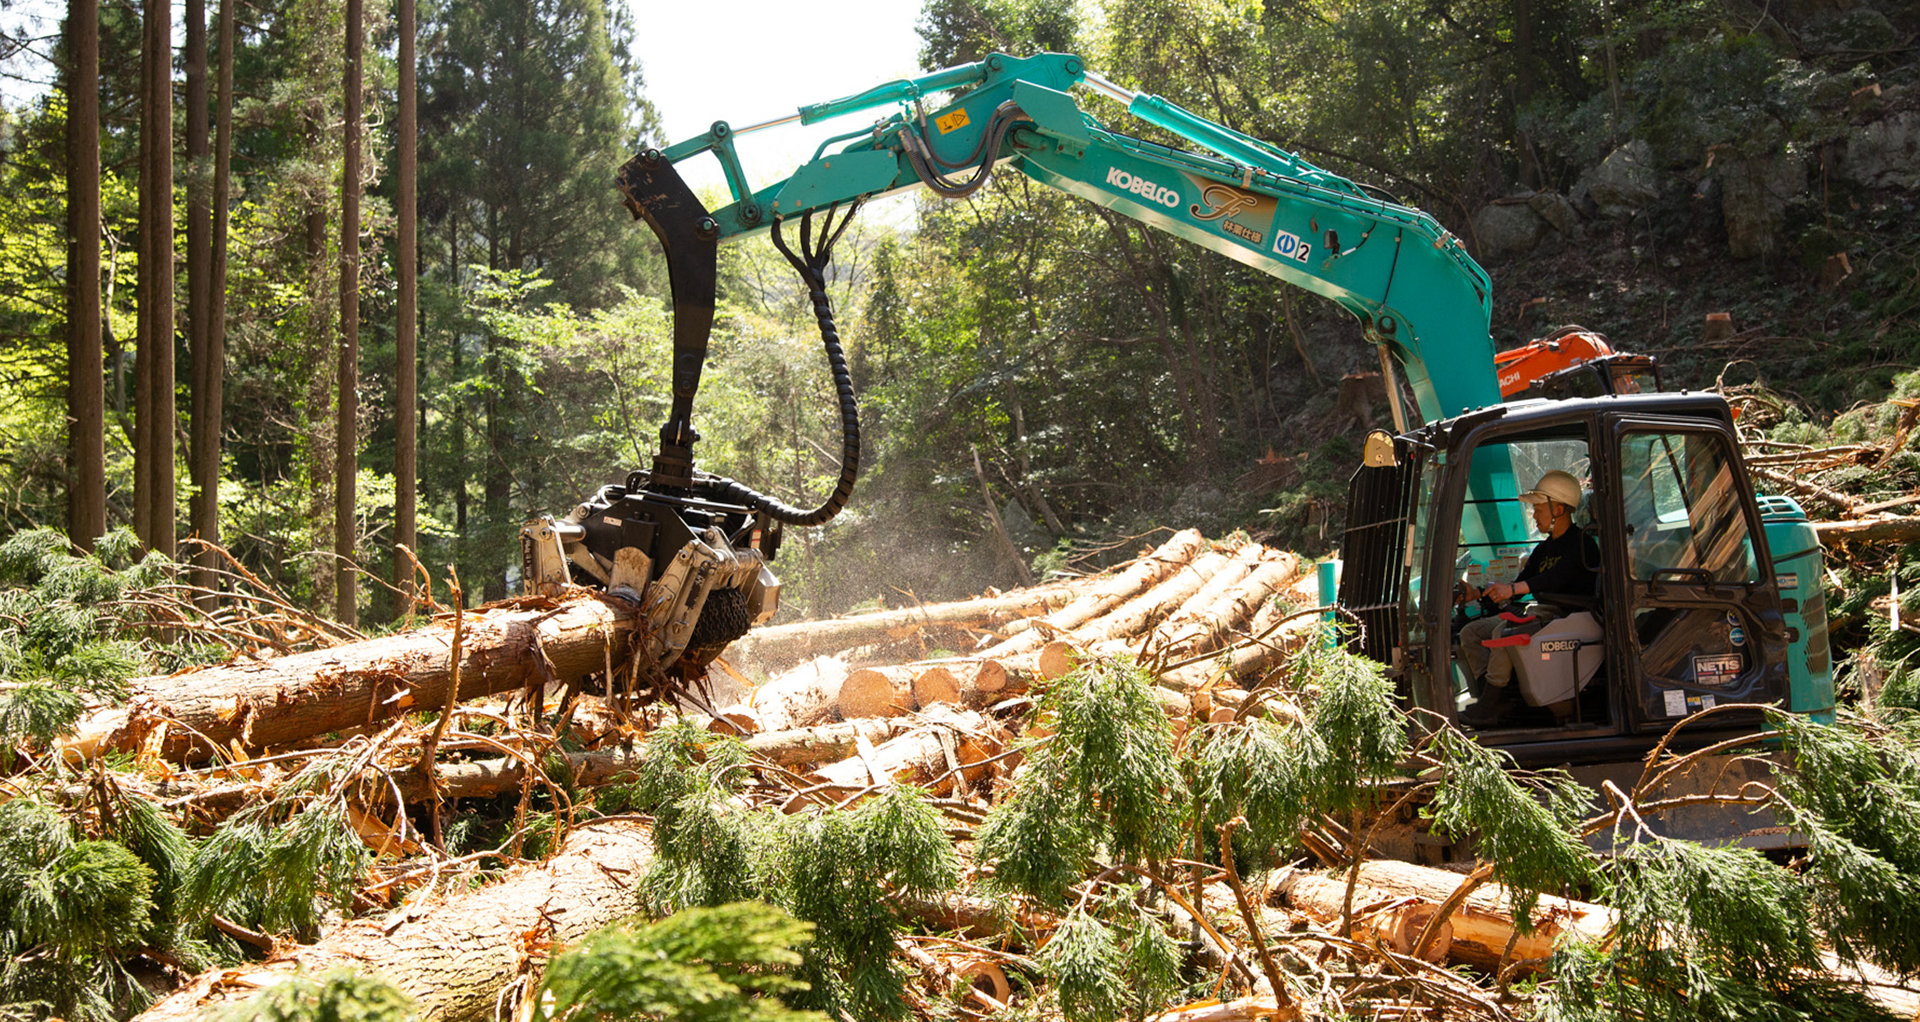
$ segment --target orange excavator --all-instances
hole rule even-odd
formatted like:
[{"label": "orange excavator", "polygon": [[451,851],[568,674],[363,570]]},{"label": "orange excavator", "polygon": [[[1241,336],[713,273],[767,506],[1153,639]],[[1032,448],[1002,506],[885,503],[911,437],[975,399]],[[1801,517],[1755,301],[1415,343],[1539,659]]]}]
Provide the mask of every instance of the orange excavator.
[{"label": "orange excavator", "polygon": [[1502,398],[1508,400],[1523,396],[1558,398],[1658,392],[1657,363],[1652,357],[1616,352],[1604,335],[1576,326],[1562,327],[1523,346],[1495,354],[1494,360]]}]

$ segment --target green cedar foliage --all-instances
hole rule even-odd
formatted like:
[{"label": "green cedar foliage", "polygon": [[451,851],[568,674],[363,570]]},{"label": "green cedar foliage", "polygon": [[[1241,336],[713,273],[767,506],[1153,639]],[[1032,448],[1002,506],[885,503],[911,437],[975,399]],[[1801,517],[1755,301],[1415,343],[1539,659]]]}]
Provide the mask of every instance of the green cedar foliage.
[{"label": "green cedar foliage", "polygon": [[1093,661],[1045,688],[1034,712],[1056,730],[1050,738],[1026,746],[1030,764],[1007,797],[990,813],[978,834],[978,856],[997,865],[990,885],[999,891],[1023,893],[1055,906],[1064,904],[1067,885],[1081,880],[1097,849],[1104,848],[1116,862],[1140,864],[1162,860],[1179,848],[1184,820],[1168,808],[1186,805],[1189,792],[1177,766],[1167,719],[1152,695],[1150,676],[1131,658]]},{"label": "green cedar foliage", "polygon": [[1545,1018],[1559,1022],[1628,1018],[1689,1022],[1766,1020],[1770,1022],[1808,1022],[1827,1019],[1884,1019],[1893,1017],[1856,990],[1843,989],[1820,973],[1806,890],[1792,874],[1751,849],[1709,846],[1645,836],[1599,866],[1599,896],[1620,914],[1613,943],[1604,949],[1582,944],[1556,953]]},{"label": "green cedar foliage", "polygon": [[72,730],[88,698],[111,701],[125,699],[128,680],[153,666],[141,645],[120,617],[117,603],[127,592],[165,580],[172,565],[157,554],[130,565],[135,540],[124,529],[103,538],[96,553],[80,556],[58,530],[37,528],[17,532],[0,543],[0,681],[20,686],[0,693],[0,742],[9,752],[20,742],[42,745]]},{"label": "green cedar foliage", "polygon": [[1822,726],[1802,717],[1771,713],[1793,765],[1781,774],[1780,787],[1785,803],[1782,821],[1807,836],[1807,872],[1814,914],[1842,956],[1860,958],[1904,975],[1920,969],[1920,720],[1904,712],[1885,721],[1845,712],[1833,725]]},{"label": "green cedar foliage", "polygon": [[1576,835],[1577,827],[1590,808],[1592,793],[1558,770],[1533,776],[1525,787],[1511,771],[1513,761],[1506,753],[1487,748],[1450,727],[1437,733],[1429,750],[1441,761],[1441,779],[1429,809],[1439,830],[1458,839],[1477,838],[1477,855],[1493,864],[1492,880],[1509,888],[1515,924],[1529,927],[1539,892],[1576,886],[1589,877],[1593,860],[1588,848]]},{"label": "green cedar foliage", "polygon": [[551,1010],[544,997],[537,1002],[535,1019],[631,1020],[672,1019],[682,1022],[826,1022],[822,1013],[789,1008],[782,999],[806,991],[806,983],[792,976],[813,927],[771,906],[753,902],[737,902],[709,908],[688,908],[658,922],[632,928],[618,927],[600,932],[552,961],[542,991],[554,998]]},{"label": "green cedar foliage", "polygon": [[[372,855],[349,824],[341,798],[331,789],[329,773],[311,767],[284,784],[278,798],[235,813],[197,847],[178,891],[184,913],[200,921],[215,913],[247,927],[308,937],[316,931],[328,905],[346,907]],[[297,797],[303,791],[313,792],[310,798]]]},{"label": "green cedar foliage", "polygon": [[145,1003],[146,997],[120,964],[123,955],[139,949],[148,921],[155,874],[120,843],[82,839],[56,809],[34,799],[18,798],[0,805],[0,1005],[33,1006],[70,1018],[91,1020],[118,1018],[116,1004]]},{"label": "green cedar foliage", "polygon": [[847,809],[786,815],[774,810],[744,811],[731,803],[733,779],[745,753],[736,740],[714,736],[684,723],[656,731],[645,751],[634,783],[615,793],[616,803],[654,815],[655,860],[641,886],[657,910],[668,911],[754,899],[775,905],[815,928],[798,972],[809,988],[792,994],[794,1005],[865,1019],[902,1018],[907,1011],[902,978],[893,967],[894,942],[902,926],[890,900],[900,896],[930,896],[950,889],[958,880],[957,858],[939,817],[916,788],[893,787]]},{"label": "green cedar foliage", "polygon": [[347,970],[336,970],[317,977],[301,977],[276,985],[220,1014],[219,1022],[409,1022],[416,1018],[411,1001],[401,990],[384,979],[360,975]]}]

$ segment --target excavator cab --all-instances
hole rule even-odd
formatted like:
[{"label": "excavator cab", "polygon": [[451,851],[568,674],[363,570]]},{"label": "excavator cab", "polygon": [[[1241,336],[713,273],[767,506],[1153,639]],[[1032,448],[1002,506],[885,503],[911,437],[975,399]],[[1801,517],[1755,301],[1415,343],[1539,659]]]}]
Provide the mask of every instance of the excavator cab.
[{"label": "excavator cab", "polygon": [[[1518,495],[1549,469],[1568,470],[1583,486],[1574,524],[1592,538],[1594,593],[1557,599],[1556,617],[1536,630],[1516,626],[1497,639],[1515,667],[1511,683],[1521,706],[1475,733],[1529,765],[1608,761],[1648,748],[1684,716],[1725,703],[1770,703],[1809,713],[1830,715],[1833,705],[1817,544],[1804,514],[1792,501],[1753,493],[1725,400],[1712,394],[1639,393],[1498,405],[1396,435],[1375,433],[1352,483],[1339,601],[1358,626],[1350,639],[1356,650],[1389,666],[1405,701],[1460,722],[1488,692],[1463,664],[1454,597],[1457,583],[1511,582],[1540,538],[1518,512]],[[1758,711],[1735,711],[1703,718],[1689,740],[1706,741],[1759,726]]]}]

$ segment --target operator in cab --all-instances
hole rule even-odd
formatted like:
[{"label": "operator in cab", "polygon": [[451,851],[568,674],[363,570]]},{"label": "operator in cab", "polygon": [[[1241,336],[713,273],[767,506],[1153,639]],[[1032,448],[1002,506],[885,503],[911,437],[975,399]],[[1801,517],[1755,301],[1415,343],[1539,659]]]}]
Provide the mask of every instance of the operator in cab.
[{"label": "operator in cab", "polygon": [[[1476,702],[1459,716],[1462,726],[1479,729],[1511,725],[1526,709],[1512,683],[1514,646],[1486,646],[1488,640],[1532,632],[1572,610],[1590,604],[1594,596],[1599,553],[1594,539],[1571,521],[1581,499],[1581,483],[1569,472],[1556,469],[1544,473],[1533,488],[1519,495],[1520,500],[1530,505],[1535,528],[1546,537],[1533,548],[1513,583],[1495,582],[1482,590],[1462,582],[1459,601],[1469,606],[1483,599],[1503,609],[1470,621],[1459,630],[1458,656],[1472,676]],[[1530,597],[1533,602],[1523,608],[1516,601]],[[1556,604],[1556,596],[1568,599]]]}]

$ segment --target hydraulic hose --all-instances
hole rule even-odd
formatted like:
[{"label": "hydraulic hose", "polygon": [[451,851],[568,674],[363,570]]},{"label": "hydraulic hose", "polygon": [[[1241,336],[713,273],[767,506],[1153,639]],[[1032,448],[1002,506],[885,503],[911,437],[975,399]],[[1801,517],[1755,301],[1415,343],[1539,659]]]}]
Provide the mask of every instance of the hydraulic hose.
[{"label": "hydraulic hose", "polygon": [[859,474],[860,436],[858,409],[850,372],[837,331],[826,287],[825,269],[832,249],[859,207],[856,202],[836,228],[833,224],[831,207],[821,227],[819,248],[813,246],[811,213],[802,219],[800,256],[789,249],[781,232],[781,219],[774,219],[771,235],[776,246],[801,275],[809,291],[839,403],[843,438],[841,474],[833,492],[820,506],[809,511],[788,504],[727,477],[699,474],[699,484],[715,499],[743,505],[785,524],[816,527],[836,517],[849,501]]},{"label": "hydraulic hose", "polygon": [[995,110],[975,150],[980,159],[974,174],[963,182],[950,181],[932,165],[936,162],[941,163],[923,138],[909,127],[900,133],[909,161],[924,184],[931,190],[944,198],[955,199],[965,197],[980,189],[991,178],[994,164],[1006,135],[1016,120],[1027,115],[1013,100],[1007,100]]}]

